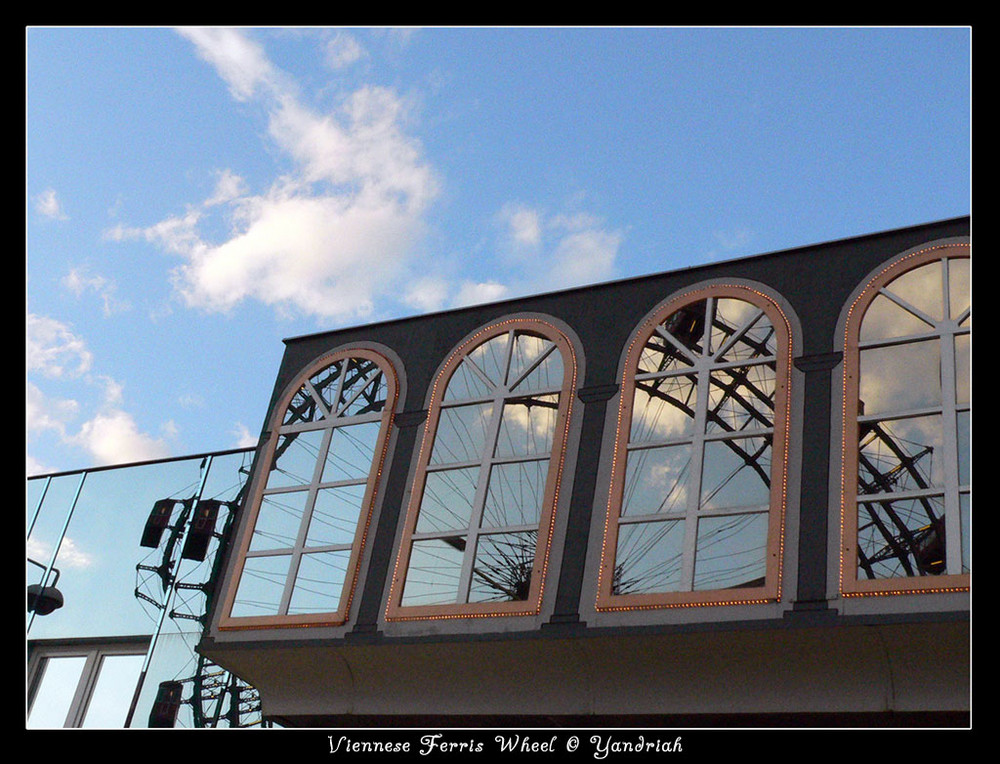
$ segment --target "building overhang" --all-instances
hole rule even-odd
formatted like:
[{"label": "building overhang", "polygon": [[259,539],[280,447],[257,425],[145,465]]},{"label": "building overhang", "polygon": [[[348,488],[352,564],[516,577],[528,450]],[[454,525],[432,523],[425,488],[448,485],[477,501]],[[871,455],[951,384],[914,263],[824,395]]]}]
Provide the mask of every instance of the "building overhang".
[{"label": "building overhang", "polygon": [[769,719],[796,726],[831,717],[881,727],[890,716],[902,724],[964,725],[970,710],[970,629],[967,617],[935,619],[910,619],[899,622],[846,622],[836,618],[826,625],[759,624],[753,627],[592,633],[582,630],[575,634],[411,640],[343,640],[334,644],[299,641],[227,645],[206,641],[200,648],[209,658],[244,678],[259,690],[264,716],[288,726],[327,727],[409,723],[432,720],[437,726],[531,721],[538,726],[648,724],[659,719],[658,727],[681,724],[745,725]]}]

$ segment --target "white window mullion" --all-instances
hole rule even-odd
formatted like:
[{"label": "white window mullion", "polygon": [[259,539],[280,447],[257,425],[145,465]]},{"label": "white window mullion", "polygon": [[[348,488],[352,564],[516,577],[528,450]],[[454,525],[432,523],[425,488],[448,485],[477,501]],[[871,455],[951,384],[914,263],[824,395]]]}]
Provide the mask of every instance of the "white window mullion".
[{"label": "white window mullion", "polygon": [[310,380],[306,380],[303,385],[318,407],[321,414],[320,418],[324,419],[330,415],[330,411],[327,407],[325,402]]},{"label": "white window mullion", "polygon": [[479,535],[491,474],[493,458],[496,449],[505,402],[508,392],[504,381],[508,372],[514,335],[512,331],[508,335],[508,345],[501,380],[494,389],[493,408],[488,433],[485,439],[477,486],[472,508],[457,595],[457,602],[467,604],[471,588]]},{"label": "white window mullion", "polygon": [[702,355],[697,361],[695,368],[697,376],[697,388],[691,457],[690,490],[687,503],[687,512],[685,521],[680,588],[683,592],[693,590],[698,518],[701,495],[704,449],[710,381],[710,342],[716,298],[709,298],[706,302],[706,314],[702,344]]},{"label": "white window mullion", "polygon": [[[328,426],[323,435],[310,483],[307,489],[308,493],[294,546],[292,550],[289,568],[278,612],[282,615],[287,615],[297,576],[298,569],[311,519],[317,492],[317,487],[320,482],[325,468],[327,455],[334,428]],[[342,381],[344,373],[340,375]],[[338,388],[338,400],[340,392]]]},{"label": "white window mullion", "polygon": [[98,651],[92,651],[87,654],[85,664],[64,724],[63,726],[75,728],[82,726],[82,722],[87,708],[89,698],[95,684],[100,664],[101,657]]},{"label": "white window mullion", "polygon": [[[516,380],[511,380],[507,386],[512,389],[514,388],[537,368],[541,365],[544,360],[550,355],[556,351],[556,346],[552,343],[546,350],[539,354],[537,358],[531,363],[521,372]],[[556,389],[557,393],[561,388]]]},{"label": "white window mullion", "polygon": [[382,371],[374,365],[368,376],[362,378],[363,384],[360,384],[349,399],[345,400],[342,405],[337,406],[336,414],[339,416],[351,406],[354,402],[373,382]]}]

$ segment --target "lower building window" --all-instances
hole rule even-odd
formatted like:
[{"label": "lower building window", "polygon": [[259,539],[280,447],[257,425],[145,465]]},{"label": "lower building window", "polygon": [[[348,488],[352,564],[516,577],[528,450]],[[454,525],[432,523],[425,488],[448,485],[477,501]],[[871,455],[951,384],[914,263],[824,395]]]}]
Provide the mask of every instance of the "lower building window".
[{"label": "lower building window", "polygon": [[68,727],[101,728],[122,728],[125,724],[148,646],[148,639],[133,642],[100,644],[90,643],[47,645],[29,645],[28,690],[26,727],[30,729]]}]

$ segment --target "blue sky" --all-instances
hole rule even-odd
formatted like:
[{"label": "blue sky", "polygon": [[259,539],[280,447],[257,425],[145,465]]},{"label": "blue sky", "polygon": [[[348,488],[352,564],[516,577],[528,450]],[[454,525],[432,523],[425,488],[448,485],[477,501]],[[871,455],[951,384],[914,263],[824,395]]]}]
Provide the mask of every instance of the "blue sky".
[{"label": "blue sky", "polygon": [[963,215],[971,212],[970,30],[966,28],[27,28],[26,33],[26,459],[28,475],[253,445],[261,426],[286,337],[762,253]]}]

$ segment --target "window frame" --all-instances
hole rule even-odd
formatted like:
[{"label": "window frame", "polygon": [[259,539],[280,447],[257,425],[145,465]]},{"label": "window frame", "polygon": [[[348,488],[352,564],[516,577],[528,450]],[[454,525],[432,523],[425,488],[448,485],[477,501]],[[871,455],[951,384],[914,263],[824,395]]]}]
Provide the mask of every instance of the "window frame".
[{"label": "window frame", "polygon": [[[361,572],[361,564],[381,486],[400,390],[400,383],[396,367],[385,354],[369,347],[348,346],[326,354],[312,362],[288,384],[274,409],[261,454],[252,492],[246,506],[250,508],[237,549],[231,577],[222,606],[218,627],[222,631],[291,627],[341,626],[347,622]],[[323,426],[282,425],[283,419],[289,406],[301,389],[309,390],[317,405],[325,406],[313,390],[310,379],[338,361],[346,363],[351,359],[369,360],[380,368],[386,385],[386,399],[378,419],[366,414],[366,421],[379,421],[379,432],[373,447],[374,458],[366,482],[338,607],[333,611],[317,613],[232,616],[232,612],[247,558],[257,556],[250,552],[250,546],[263,502],[273,459],[282,435],[292,431],[322,431],[324,443],[328,443],[334,430],[353,423],[344,424],[335,416],[322,418]],[[304,529],[308,527],[304,514],[299,535],[290,552],[291,560],[285,586],[288,597],[294,589],[294,575],[291,568],[299,566],[305,547]],[[312,496],[323,485],[321,472],[318,468],[305,488]]]},{"label": "window frame", "polygon": [[[385,616],[387,622],[465,618],[536,615],[540,613],[551,550],[556,514],[565,467],[578,369],[577,354],[566,333],[549,321],[533,317],[517,317],[498,321],[481,328],[456,347],[435,376],[428,405],[428,411],[411,487],[410,496],[401,534],[386,605]],[[419,516],[436,439],[446,392],[456,370],[466,357],[482,345],[505,334],[514,337],[516,333],[540,335],[553,344],[562,357],[563,377],[558,393],[559,401],[540,513],[530,586],[525,600],[474,602],[456,602],[422,605],[403,605],[402,600]],[[479,465],[495,462],[486,448]],[[483,494],[489,482],[477,483],[477,491]],[[505,396],[493,397],[494,401],[516,398],[516,393]],[[503,411],[493,414],[499,423]],[[477,538],[482,528],[476,528]]]},{"label": "window frame", "polygon": [[[39,691],[42,687],[48,662],[53,659],[70,658],[83,658],[84,662],[62,728],[79,728],[84,725],[106,658],[127,657],[139,657],[145,659],[151,638],[147,636],[135,637],[97,639],[32,641],[28,643],[26,722],[30,715]],[[131,701],[134,690],[141,677],[141,668],[136,673],[135,684],[129,687],[127,700]]]},{"label": "window frame", "polygon": [[[840,593],[844,598],[969,591],[972,573],[964,573],[872,579],[861,578],[858,574],[859,493],[857,487],[860,460],[858,456],[861,349],[866,345],[906,345],[911,335],[865,343],[859,338],[868,308],[876,297],[897,278],[928,264],[954,259],[971,259],[970,243],[952,242],[919,248],[888,263],[869,279],[847,310],[843,336],[844,352],[842,399],[841,483],[839,487],[840,533],[839,575]],[[925,413],[941,413],[944,442],[957,437],[957,426],[948,426],[948,416],[966,408],[971,413],[971,397],[968,404],[958,404],[954,395],[949,403],[946,393],[955,389],[954,344],[941,341],[942,398],[940,406],[929,408]],[[961,490],[957,480],[958,451],[953,450],[954,459],[945,459],[946,483],[939,491],[927,492],[928,497],[940,494],[946,503],[945,517],[952,517],[957,528]],[[942,340],[964,334],[971,338],[971,324],[967,330],[950,329],[944,326],[959,321],[947,317],[921,337]],[[942,305],[946,305],[949,293],[948,267],[943,267]],[[889,419],[915,415],[893,412],[883,417]],[[946,542],[955,541],[955,533],[946,529]],[[943,372],[949,368],[952,372],[948,382]],[[951,446],[957,449],[957,440]]]},{"label": "window frame", "polygon": [[[754,286],[735,283],[717,283],[694,288],[669,298],[656,307],[633,333],[622,363],[617,421],[612,458],[610,482],[595,605],[596,612],[762,604],[780,601],[782,591],[791,416],[793,334],[789,320],[774,298]],[[613,583],[622,508],[639,363],[645,345],[667,319],[684,307],[709,299],[735,299],[749,303],[762,312],[771,322],[776,341],[774,392],[769,498],[767,518],[764,583],[760,586],[716,589],[689,589],[674,591],[614,594]],[[725,367],[706,361],[697,371],[698,378]],[[703,447],[711,442],[703,428],[691,437]],[[685,553],[693,566],[696,558],[695,548],[690,547]],[[698,517],[688,509],[685,513],[685,524]]]}]

